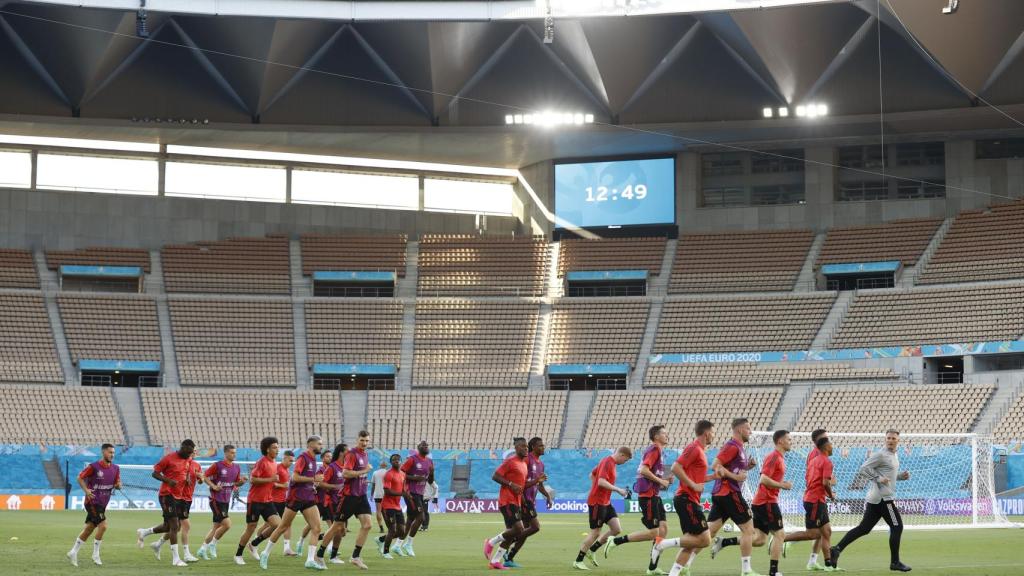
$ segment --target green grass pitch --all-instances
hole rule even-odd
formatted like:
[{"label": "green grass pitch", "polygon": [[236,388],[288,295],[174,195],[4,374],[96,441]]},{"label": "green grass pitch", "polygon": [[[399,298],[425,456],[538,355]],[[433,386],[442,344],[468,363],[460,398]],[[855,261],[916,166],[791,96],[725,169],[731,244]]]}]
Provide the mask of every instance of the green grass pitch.
[{"label": "green grass pitch", "polygon": [[[1,512],[0,517],[0,575],[49,575],[81,573],[112,575],[213,574],[283,574],[306,573],[299,559],[283,557],[279,542],[266,573],[251,559],[245,567],[235,566],[231,560],[240,530],[235,526],[222,541],[217,560],[200,562],[185,568],[171,568],[168,549],[164,548],[164,561],[156,562],[149,550],[139,550],[135,545],[135,528],[158,523],[157,512],[111,512],[102,554],[105,565],[99,568],[91,563],[91,540],[79,554],[80,569],[71,567],[64,555],[74,540],[84,518],[83,512]],[[903,560],[914,568],[912,574],[992,576],[1024,575],[1024,531],[1013,529],[994,530],[906,531],[903,540]],[[372,541],[363,554],[372,574],[423,576],[437,574],[482,574],[488,571],[482,552],[482,540],[500,531],[501,521],[498,515],[439,514],[433,517],[430,531],[416,538],[417,559],[381,560]],[[516,572],[540,576],[573,574],[570,566],[587,525],[585,515],[542,515],[542,532],[532,538],[517,559],[524,566]],[[882,530],[862,539],[845,553],[840,564],[854,575],[888,575],[887,533]],[[616,549],[591,575],[643,575],[650,545],[636,542]],[[739,573],[738,548],[728,548],[715,561],[705,555],[694,564],[694,575],[735,575]],[[785,575],[804,574],[809,546],[803,543],[792,546],[788,558],[782,560],[781,569]],[[209,526],[210,515],[194,515],[193,554]],[[755,570],[767,575],[768,557],[765,549],[755,549],[753,559]],[[330,565],[327,573],[359,573],[348,564],[340,566]],[[639,517],[623,517],[625,530],[640,529]],[[342,541],[342,557],[346,560],[352,551],[353,535]],[[663,557],[661,567],[667,571],[673,558]],[[670,524],[670,537],[679,530]]]}]

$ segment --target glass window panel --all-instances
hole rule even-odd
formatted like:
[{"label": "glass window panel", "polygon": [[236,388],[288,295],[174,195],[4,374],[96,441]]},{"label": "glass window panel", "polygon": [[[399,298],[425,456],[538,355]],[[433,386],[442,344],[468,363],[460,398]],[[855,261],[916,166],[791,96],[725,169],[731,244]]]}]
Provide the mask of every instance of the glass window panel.
[{"label": "glass window panel", "polygon": [[37,159],[37,188],[42,189],[71,190],[92,192],[149,195],[156,195],[158,191],[158,162],[154,160],[51,154],[38,154]]},{"label": "glass window panel", "polygon": [[284,202],[286,198],[286,172],[284,168],[174,162],[168,162],[166,166],[165,185],[166,195],[278,202]]},{"label": "glass window panel", "polygon": [[6,151],[0,151],[0,186],[8,187],[27,188],[31,186],[31,156],[29,152]]},{"label": "glass window panel", "polygon": [[508,183],[481,182],[457,180],[433,179],[424,179],[424,206],[426,210],[463,212],[487,214],[511,215],[513,211],[513,201],[514,193],[512,184]]},{"label": "glass window panel", "polygon": [[418,176],[383,175],[305,170],[292,170],[292,203],[303,203],[366,206],[381,208],[408,209],[418,209],[419,187]]}]

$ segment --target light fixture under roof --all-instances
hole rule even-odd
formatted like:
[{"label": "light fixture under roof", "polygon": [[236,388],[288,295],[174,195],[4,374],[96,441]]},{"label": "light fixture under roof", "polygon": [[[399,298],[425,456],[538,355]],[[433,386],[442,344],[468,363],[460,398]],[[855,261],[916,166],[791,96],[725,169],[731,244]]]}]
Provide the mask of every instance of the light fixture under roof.
[{"label": "light fixture under roof", "polygon": [[514,125],[525,124],[534,125],[547,128],[556,126],[594,124],[595,120],[594,115],[590,113],[576,112],[559,112],[548,110],[531,113],[519,114],[509,114],[504,116],[505,125]]},{"label": "light fixture under roof", "polygon": [[764,107],[762,113],[764,118],[772,118],[774,114],[774,111],[772,107]]}]

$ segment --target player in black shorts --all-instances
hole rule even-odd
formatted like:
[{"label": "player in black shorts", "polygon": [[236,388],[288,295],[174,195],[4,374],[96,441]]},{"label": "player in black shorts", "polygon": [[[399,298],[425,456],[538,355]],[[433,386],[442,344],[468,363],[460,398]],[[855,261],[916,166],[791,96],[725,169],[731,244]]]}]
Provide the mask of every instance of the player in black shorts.
[{"label": "player in black shorts", "polygon": [[[594,566],[598,566],[595,553],[611,538],[619,534],[620,526],[615,510],[611,505],[611,493],[616,492],[628,500],[631,495],[630,490],[616,486],[617,467],[632,459],[632,451],[627,447],[621,447],[611,456],[604,457],[590,473],[591,489],[588,495],[588,517],[590,532],[582,542],[575,561],[572,566],[579,570],[590,570],[583,562],[586,557]],[[601,528],[604,524],[608,526],[608,530],[601,534]]]}]

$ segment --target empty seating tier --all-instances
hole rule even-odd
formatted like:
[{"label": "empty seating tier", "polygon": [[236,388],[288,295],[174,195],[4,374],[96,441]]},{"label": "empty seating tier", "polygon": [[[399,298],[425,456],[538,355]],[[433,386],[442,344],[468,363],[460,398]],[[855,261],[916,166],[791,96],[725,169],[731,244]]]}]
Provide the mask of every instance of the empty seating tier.
[{"label": "empty seating tier", "polygon": [[38,277],[31,252],[26,250],[8,249],[0,249],[0,288],[21,288],[38,289],[40,286]]},{"label": "empty seating tier", "polygon": [[181,385],[208,385],[292,387],[296,385],[295,375],[292,305],[287,301],[226,300],[206,299],[202,300],[169,299],[169,307],[175,343]]},{"label": "empty seating tier", "polygon": [[851,304],[840,327],[831,344],[832,348],[849,348],[883,346],[909,346],[923,344],[945,344],[1008,340],[1016,340],[1024,331],[1024,284],[1015,285],[964,288],[960,289],[919,289],[907,291],[859,292]]},{"label": "empty seating tier", "polygon": [[565,410],[567,394],[563,392],[505,392],[455,391],[399,393],[370,391],[367,410],[368,429],[374,438],[374,445],[384,449],[410,449],[423,440],[427,440],[435,449],[467,449],[508,448],[514,436],[542,437],[548,446],[557,446]]},{"label": "empty seating tier", "polygon": [[655,344],[655,353],[771,351],[807,350],[834,303],[835,294],[830,292],[804,295],[783,295],[767,297],[745,297],[702,299],[669,299],[665,301]]},{"label": "empty seating tier", "polygon": [[622,445],[636,449],[649,443],[648,430],[653,425],[665,425],[674,445],[684,445],[692,439],[694,426],[699,419],[708,419],[715,425],[721,438],[727,435],[732,418],[747,417],[755,430],[768,430],[783,391],[782,387],[727,390],[694,390],[681,393],[677,391],[612,391],[598,392],[589,420],[583,443],[586,448],[616,448]]},{"label": "empty seating tier", "polygon": [[292,448],[303,449],[309,435],[320,435],[324,441],[325,451],[343,439],[339,392],[319,391],[261,391],[257,393],[242,391],[226,391],[213,389],[167,390],[142,388],[142,404],[149,430],[151,444],[176,446],[187,437],[195,441],[200,449],[215,448],[227,443],[248,447],[258,447],[261,439],[267,436],[277,436],[282,450]]},{"label": "empty seating tier", "polygon": [[309,364],[328,363],[353,364],[399,364],[402,333],[403,305],[392,301],[368,301],[351,302],[334,299],[309,300],[305,304],[306,332],[309,360]]},{"label": "empty seating tier", "polygon": [[539,312],[538,304],[519,301],[486,302],[458,300],[422,300],[417,304],[415,328],[415,364],[413,374],[413,385],[423,387],[471,387],[506,388],[527,386]]},{"label": "empty seating tier", "polygon": [[831,432],[849,432],[882,431],[893,427],[904,433],[965,433],[970,432],[985,403],[994,390],[993,385],[859,385],[848,386],[823,386],[815,388],[803,411],[796,430],[811,430],[824,427]]},{"label": "empty seating tier", "polygon": [[900,261],[905,266],[915,265],[942,223],[942,218],[915,219],[897,220],[879,225],[842,228],[834,228],[829,230],[816,262],[817,267],[827,264],[856,263],[887,261]]},{"label": "empty seating tier", "polygon": [[397,277],[404,277],[406,264],[406,251],[407,239],[406,235],[375,236],[307,234],[300,236],[303,274],[308,276],[317,271],[394,271]]},{"label": "empty seating tier", "polygon": [[788,291],[792,289],[814,240],[814,233],[809,230],[788,230],[782,231],[737,232],[716,234],[684,234],[679,238],[670,285],[670,293]]},{"label": "empty seating tier", "polygon": [[1014,442],[1019,443],[1024,442],[1024,395],[1021,395],[1014,403],[1010,405],[1009,409],[999,425],[994,428],[993,433],[997,441],[1004,442]]},{"label": "empty seating tier", "polygon": [[156,304],[152,299],[111,296],[75,296],[59,295],[58,300],[69,348],[74,362],[82,359],[105,360],[160,361],[162,356]]},{"label": "empty seating tier", "polygon": [[287,237],[276,236],[263,238],[241,238],[210,242],[200,242],[188,245],[168,245],[161,250],[165,287],[168,292],[278,294],[290,294],[289,242]]},{"label": "empty seating tier", "polygon": [[63,382],[62,371],[60,365],[45,303],[42,296],[29,294],[0,293],[0,381],[11,382]]},{"label": "empty seating tier", "polygon": [[456,236],[444,235],[425,235],[420,239],[418,267],[418,290],[420,295],[431,296],[483,295],[502,296],[540,296],[545,292],[548,263],[548,245],[543,238],[530,238],[518,239],[499,237]]},{"label": "empty seating tier", "polygon": [[852,381],[869,380],[895,380],[899,376],[889,369],[854,368],[844,363],[816,362],[797,363],[764,363],[652,364],[647,368],[645,386],[650,387],[705,387],[713,385],[729,386],[742,385],[782,385],[797,381],[815,381],[838,380]]},{"label": "empty seating tier", "polygon": [[584,302],[563,300],[554,305],[547,351],[547,364],[580,363],[629,363],[632,367],[636,363],[647,322],[650,303],[646,301],[632,301],[623,298],[609,299],[588,299]]},{"label": "empty seating tier", "polygon": [[65,251],[57,250],[48,250],[45,252],[48,269],[57,270],[63,265],[104,266],[133,266],[141,268],[145,274],[150,272],[150,254],[146,249],[94,247]]},{"label": "empty seating tier", "polygon": [[1024,253],[1021,249],[1024,244],[1024,199],[1013,203],[991,207],[989,212],[977,211],[963,212],[956,218],[923,272],[917,280],[919,284],[927,284],[1024,278]]},{"label": "empty seating tier", "polygon": [[564,239],[560,242],[558,266],[559,276],[564,276],[566,272],[575,271],[632,270],[647,270],[652,277],[660,274],[666,246],[666,237],[650,237],[648,238],[612,238],[596,240],[574,239]]},{"label": "empty seating tier", "polygon": [[0,395],[4,400],[0,404],[0,435],[5,443],[73,444],[84,445],[105,443],[124,444],[124,435],[110,390],[106,388],[90,388],[55,386],[0,386]]}]

